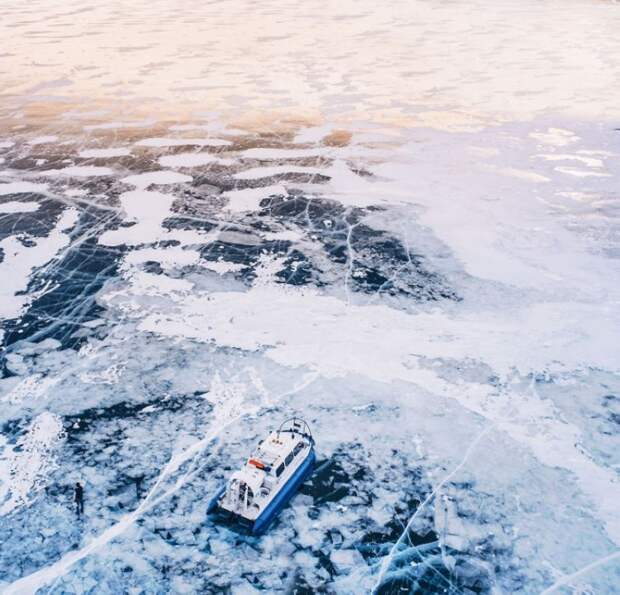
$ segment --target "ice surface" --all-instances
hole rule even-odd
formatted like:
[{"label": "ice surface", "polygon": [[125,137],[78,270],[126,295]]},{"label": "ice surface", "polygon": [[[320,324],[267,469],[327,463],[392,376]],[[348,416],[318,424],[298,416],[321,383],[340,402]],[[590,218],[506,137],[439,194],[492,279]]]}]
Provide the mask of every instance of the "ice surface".
[{"label": "ice surface", "polygon": [[[45,2],[6,6],[0,127],[0,593],[541,593],[614,593],[620,583],[620,361],[618,353],[620,271],[618,90],[620,9],[612,2],[400,3],[343,2],[305,8],[293,3],[189,2],[180,7],[142,0],[123,6]],[[248,537],[205,517],[208,499],[262,437],[293,413],[308,419],[317,442],[316,470],[264,537]],[[76,519],[72,490],[77,480],[85,486],[85,515]]]},{"label": "ice surface", "polygon": [[47,184],[32,183],[20,181],[22,182],[8,182],[0,184],[0,196],[37,193],[44,193],[47,188]]},{"label": "ice surface", "polygon": [[149,172],[145,173],[132,175],[122,179],[121,181],[127,184],[140,188],[146,188],[151,185],[164,185],[180,183],[191,181],[192,177],[186,175],[170,171],[165,171],[160,171]]},{"label": "ice surface", "polygon": [[191,168],[211,164],[229,165],[231,160],[222,159],[210,153],[202,153],[184,153],[161,157],[159,160],[160,165],[164,167]]},{"label": "ice surface", "polygon": [[66,232],[75,224],[79,213],[73,209],[68,209],[62,215],[48,236],[40,239],[25,242],[18,236],[10,236],[0,241],[0,249],[5,257],[0,264],[0,277],[3,281],[0,291],[0,316],[5,319],[18,317],[22,308],[30,302],[36,294],[29,294],[25,291],[28,286],[30,276],[35,268],[41,267],[50,261],[61,249],[69,244],[69,238]]},{"label": "ice surface", "polygon": [[56,445],[62,438],[63,429],[61,418],[49,412],[43,412],[34,419],[24,435],[12,449],[6,448],[7,456],[0,464],[0,479],[4,481],[0,485],[0,499],[4,502],[0,510],[0,515],[6,515],[19,506],[27,505],[32,497],[36,497],[37,492],[46,481],[54,464],[54,449]]},{"label": "ice surface", "polygon": [[164,147],[187,146],[206,146],[217,147],[228,146],[232,142],[224,139],[210,138],[148,138],[140,140],[136,144],[137,146],[148,147]]},{"label": "ice surface", "polygon": [[85,158],[106,158],[123,156],[130,155],[130,150],[122,147],[116,148],[94,149],[89,149],[83,150],[79,152],[79,156]]},{"label": "ice surface", "polygon": [[107,176],[112,174],[113,172],[110,168],[99,166],[72,166],[56,170],[47,170],[42,174],[45,176],[65,176],[76,177]]},{"label": "ice surface", "polygon": [[31,212],[35,211],[39,208],[39,204],[35,202],[21,202],[13,201],[0,204],[0,214],[5,213]]}]

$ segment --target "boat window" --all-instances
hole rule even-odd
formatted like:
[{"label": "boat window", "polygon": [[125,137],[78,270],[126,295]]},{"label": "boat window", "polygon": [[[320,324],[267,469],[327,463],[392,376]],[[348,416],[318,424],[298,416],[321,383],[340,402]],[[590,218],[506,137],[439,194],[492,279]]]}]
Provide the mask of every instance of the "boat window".
[{"label": "boat window", "polygon": [[302,450],[304,445],[302,441],[298,442],[294,448],[293,452],[293,456],[295,456]]},{"label": "boat window", "polygon": [[288,454],[285,459],[285,464],[288,466],[292,461],[294,457],[294,452],[292,452]]},{"label": "boat window", "polygon": [[284,463],[281,463],[276,470],[276,476],[279,477],[282,473],[283,472],[285,467]]}]

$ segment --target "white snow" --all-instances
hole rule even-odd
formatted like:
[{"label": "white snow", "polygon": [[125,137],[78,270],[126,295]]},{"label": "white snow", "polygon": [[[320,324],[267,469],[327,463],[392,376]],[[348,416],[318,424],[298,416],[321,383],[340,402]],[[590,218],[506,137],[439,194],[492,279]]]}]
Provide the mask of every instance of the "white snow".
[{"label": "white snow", "polygon": [[58,382],[59,379],[44,377],[40,374],[22,377],[17,384],[8,392],[0,398],[0,401],[11,404],[18,404],[31,402],[45,396],[47,391]]},{"label": "white snow", "polygon": [[135,143],[136,146],[151,147],[165,147],[188,146],[201,146],[220,147],[232,145],[231,141],[215,138],[176,138],[156,137],[143,139]]},{"label": "white snow", "polygon": [[164,249],[158,248],[145,248],[137,249],[129,253],[125,259],[125,263],[132,265],[138,265],[150,261],[158,262],[165,268],[181,266],[188,266],[198,264],[200,258],[197,251],[185,249],[179,246],[173,246]]},{"label": "white snow", "polygon": [[145,190],[149,185],[161,185],[178,184],[187,182],[191,182],[193,178],[190,176],[171,171],[162,171],[147,172],[142,174],[131,175],[120,180],[122,182]]},{"label": "white snow", "polygon": [[123,244],[130,245],[146,244],[157,241],[163,233],[161,225],[165,218],[170,214],[174,196],[152,191],[136,190],[121,194],[119,198],[127,221],[135,221],[136,225],[129,227],[123,227],[105,232],[99,239],[100,244],[111,246],[115,246]]},{"label": "white snow", "polygon": [[242,264],[232,263],[222,260],[216,261],[203,261],[203,266],[219,274],[223,274],[231,272],[236,272],[242,270],[245,266]]},{"label": "white snow", "polygon": [[320,141],[331,133],[335,126],[334,124],[328,123],[318,126],[314,126],[301,129],[294,137],[294,142],[299,144],[310,143],[316,143]]},{"label": "white snow", "polygon": [[319,168],[302,166],[286,165],[280,165],[282,166],[261,167],[251,168],[234,174],[233,178],[244,180],[252,180],[269,177],[277,175],[293,173],[299,173],[315,175],[328,173]]},{"label": "white snow", "polygon": [[88,149],[82,150],[78,153],[79,157],[86,158],[108,158],[124,156],[130,155],[131,153],[130,149],[123,147],[109,147],[111,148],[93,149]]},{"label": "white snow", "polygon": [[60,176],[65,177],[76,177],[80,178],[85,177],[110,176],[115,172],[111,168],[99,166],[71,166],[60,169],[44,170],[41,175],[49,177],[56,177]]},{"label": "white snow", "polygon": [[4,214],[24,212],[33,212],[39,209],[39,203],[33,202],[29,202],[9,201],[11,202],[0,203],[0,214]]},{"label": "white snow", "polygon": [[578,177],[599,177],[607,178],[612,177],[611,174],[599,171],[585,170],[572,167],[560,166],[555,168],[556,171],[573,176]]},{"label": "white snow", "polygon": [[233,160],[219,158],[218,156],[210,153],[202,152],[200,153],[180,153],[180,154],[164,156],[160,157],[158,161],[161,166],[166,167],[186,168],[197,167],[204,165],[216,163],[222,165],[229,165],[233,163]]},{"label": "white snow", "polygon": [[54,451],[63,436],[62,419],[48,411],[40,414],[33,420],[24,436],[20,438],[17,444],[12,448],[6,444],[0,451],[0,517],[9,513],[18,507],[27,505],[36,493],[44,486],[52,468],[55,464]]},{"label": "white snow", "polygon": [[579,137],[569,130],[551,127],[544,132],[532,132],[528,135],[532,138],[535,139],[544,145],[558,147],[564,147],[576,142],[579,141]]},{"label": "white snow", "polygon": [[4,258],[0,265],[0,277],[3,281],[0,287],[0,318],[10,319],[19,316],[25,306],[37,296],[33,293],[17,295],[27,289],[29,278],[34,268],[44,266],[63,248],[69,244],[69,238],[66,233],[77,221],[79,214],[76,209],[66,209],[60,218],[55,227],[47,237],[41,238],[32,238],[34,246],[24,245],[20,240],[20,236],[12,235],[0,241],[0,247],[4,254]]},{"label": "white snow", "polygon": [[42,136],[36,137],[28,141],[28,144],[34,146],[44,144],[48,144],[53,143],[58,141],[58,136],[54,135],[46,135]]},{"label": "white snow", "polygon": [[[600,168],[604,167],[604,161],[601,159],[592,157],[588,157],[578,154],[541,154],[536,156],[548,161],[577,161],[589,167]],[[598,152],[594,153],[598,155]]]},{"label": "white snow", "polygon": [[[106,122],[98,124],[84,125],[84,131],[110,130],[128,128],[146,128],[155,124],[155,120],[151,119],[146,119],[146,120],[127,122],[118,121],[112,122]],[[93,116],[97,115],[95,112]]]},{"label": "white snow", "polygon": [[328,155],[334,151],[327,147],[313,147],[311,148],[299,148],[289,149],[267,148],[253,148],[244,150],[240,153],[240,157],[264,160],[289,159],[297,159],[311,157],[316,157]]},{"label": "white snow", "polygon": [[223,193],[223,196],[229,199],[226,209],[231,212],[238,213],[248,211],[255,211],[259,209],[260,201],[272,195],[277,195],[279,196],[287,194],[285,187],[280,184],[257,188],[248,188],[240,190],[234,190]]},{"label": "white snow", "polygon": [[16,182],[0,183],[0,196],[4,195],[15,194],[37,193],[44,194],[47,190],[48,184],[35,183],[23,181]]}]

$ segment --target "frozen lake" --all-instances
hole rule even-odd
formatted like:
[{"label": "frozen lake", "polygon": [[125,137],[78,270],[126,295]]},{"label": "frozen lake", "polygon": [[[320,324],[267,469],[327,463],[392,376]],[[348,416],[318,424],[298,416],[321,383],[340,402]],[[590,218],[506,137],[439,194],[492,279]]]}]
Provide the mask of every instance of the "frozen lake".
[{"label": "frozen lake", "polygon": [[[620,3],[593,0],[481,2],[283,2],[110,2],[40,0],[2,7],[0,69],[0,593],[451,593],[617,593],[620,575]],[[246,537],[206,519],[207,500],[267,433],[293,414],[307,419],[317,440],[318,469],[264,537]],[[84,484],[85,514],[78,520],[71,505],[76,480]]]}]

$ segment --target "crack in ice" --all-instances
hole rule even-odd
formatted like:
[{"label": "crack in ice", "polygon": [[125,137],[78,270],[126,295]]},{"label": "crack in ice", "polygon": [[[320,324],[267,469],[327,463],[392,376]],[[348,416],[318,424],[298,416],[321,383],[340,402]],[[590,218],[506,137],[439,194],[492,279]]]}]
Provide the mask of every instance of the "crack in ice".
[{"label": "crack in ice", "polygon": [[383,560],[376,583],[372,590],[373,595],[377,593],[380,586],[398,549],[406,538],[410,540],[409,536],[409,532],[415,520],[420,512],[435,496],[439,491],[467,462],[472,452],[480,441],[494,426],[494,424],[489,424],[481,431],[468,447],[462,460],[432,491],[419,506],[409,520],[402,534],[391,548],[389,553]]},{"label": "crack in ice", "polygon": [[55,563],[17,580],[7,586],[3,593],[5,595],[17,595],[34,594],[40,588],[53,581],[54,585],[77,563],[122,534],[144,514],[180,489],[201,471],[201,467],[192,469],[181,476],[172,487],[155,497],[156,492],[162,484],[186,462],[195,460],[213,440],[227,428],[247,415],[255,415],[263,408],[268,407],[272,402],[301,391],[312,383],[318,376],[318,372],[306,376],[303,381],[292,389],[270,399],[261,384],[258,388],[262,396],[261,402],[253,407],[241,411],[242,403],[234,399],[222,405],[211,425],[216,427],[203,438],[181,452],[171,457],[144,499],[134,511],[123,516],[120,520],[79,550],[68,553]]},{"label": "crack in ice", "polygon": [[597,567],[605,564],[620,557],[620,549],[610,554],[598,559],[575,572],[564,576],[556,581],[554,584],[542,591],[540,595],[547,595],[556,591],[559,587],[570,584],[575,579],[587,573],[591,570]]}]

